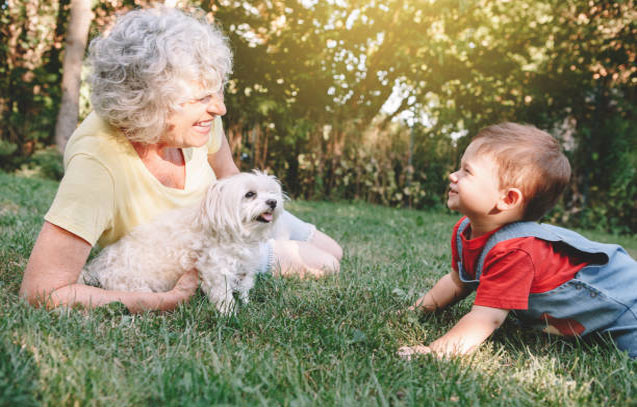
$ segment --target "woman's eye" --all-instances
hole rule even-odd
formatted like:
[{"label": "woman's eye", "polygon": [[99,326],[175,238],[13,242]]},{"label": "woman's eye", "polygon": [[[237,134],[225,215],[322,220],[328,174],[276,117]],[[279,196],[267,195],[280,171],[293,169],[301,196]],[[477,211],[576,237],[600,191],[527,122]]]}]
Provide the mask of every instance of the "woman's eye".
[{"label": "woman's eye", "polygon": [[249,191],[245,194],[245,198],[252,198],[256,196],[256,193],[252,191]]}]

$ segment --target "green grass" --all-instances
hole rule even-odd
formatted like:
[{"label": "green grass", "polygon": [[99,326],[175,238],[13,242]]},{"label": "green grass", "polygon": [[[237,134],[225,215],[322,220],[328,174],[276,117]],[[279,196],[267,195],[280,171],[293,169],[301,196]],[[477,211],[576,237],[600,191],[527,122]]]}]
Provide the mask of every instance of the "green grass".
[{"label": "green grass", "polygon": [[[433,284],[449,267],[449,233],[456,215],[384,208],[365,204],[296,202],[289,205],[291,211],[315,223],[343,244],[345,251],[341,274],[310,282],[296,279],[261,278],[252,292],[250,303],[241,307],[236,317],[221,318],[200,294],[172,313],[132,315],[116,304],[90,312],[34,309],[17,299],[23,271],[46,210],[55,194],[56,182],[20,178],[0,173],[0,402],[0,406],[208,406],[215,405],[356,406],[637,406],[637,365],[606,340],[571,341],[519,329],[511,318],[474,356],[450,360],[438,360],[425,355],[410,362],[398,359],[394,354],[399,345],[430,341],[445,332],[471,305],[470,299],[440,314],[420,319],[412,315],[395,315]],[[636,254],[637,237],[623,237],[620,242]],[[593,239],[618,241],[612,236],[595,233]]]}]

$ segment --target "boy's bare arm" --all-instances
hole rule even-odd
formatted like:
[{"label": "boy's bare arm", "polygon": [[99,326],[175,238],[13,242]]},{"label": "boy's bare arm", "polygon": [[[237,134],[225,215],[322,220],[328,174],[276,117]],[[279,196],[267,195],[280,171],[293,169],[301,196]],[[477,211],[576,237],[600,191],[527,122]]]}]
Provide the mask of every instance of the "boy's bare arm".
[{"label": "boy's bare arm", "polygon": [[401,347],[398,352],[399,355],[408,358],[412,355],[418,353],[426,353],[433,352],[439,355],[457,355],[470,353],[486,340],[504,321],[510,310],[479,306],[474,305],[471,311],[458,321],[458,322],[451,330],[428,346],[423,345],[410,347],[408,346]]},{"label": "boy's bare arm", "polygon": [[501,326],[510,310],[479,306],[474,305],[469,313],[462,317],[454,327],[444,335],[429,345],[430,349],[439,354],[465,354],[474,350],[488,338],[495,330]]},{"label": "boy's bare arm", "polygon": [[460,280],[457,271],[453,270],[441,278],[424,296],[417,300],[415,304],[408,308],[411,310],[419,310],[431,312],[444,308],[466,297],[472,291]]}]

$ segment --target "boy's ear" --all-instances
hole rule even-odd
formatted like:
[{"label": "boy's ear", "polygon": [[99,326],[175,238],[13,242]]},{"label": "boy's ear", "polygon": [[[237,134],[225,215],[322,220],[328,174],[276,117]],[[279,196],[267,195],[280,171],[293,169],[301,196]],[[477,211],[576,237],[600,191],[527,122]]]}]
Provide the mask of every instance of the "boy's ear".
[{"label": "boy's ear", "polygon": [[516,188],[507,188],[504,192],[501,198],[497,204],[497,208],[502,211],[512,210],[521,206],[523,202],[523,195],[520,189]]}]

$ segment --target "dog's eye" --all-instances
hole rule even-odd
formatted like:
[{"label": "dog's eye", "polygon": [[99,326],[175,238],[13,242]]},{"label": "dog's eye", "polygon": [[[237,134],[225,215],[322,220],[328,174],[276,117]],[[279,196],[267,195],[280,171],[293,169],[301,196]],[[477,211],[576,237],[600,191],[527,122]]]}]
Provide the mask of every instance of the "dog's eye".
[{"label": "dog's eye", "polygon": [[249,191],[245,194],[245,198],[252,198],[256,196],[256,193],[252,191]]}]

